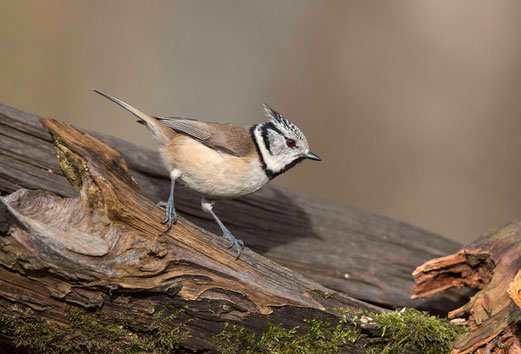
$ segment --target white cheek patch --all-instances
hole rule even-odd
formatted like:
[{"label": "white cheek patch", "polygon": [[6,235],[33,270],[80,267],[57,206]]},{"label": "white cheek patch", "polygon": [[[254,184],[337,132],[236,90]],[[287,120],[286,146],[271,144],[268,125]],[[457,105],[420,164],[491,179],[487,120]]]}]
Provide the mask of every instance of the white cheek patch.
[{"label": "white cheek patch", "polygon": [[[264,142],[260,129],[256,129],[254,132],[255,137],[258,144],[259,150],[261,154],[267,169],[274,173],[278,172],[282,170],[290,163],[294,160],[294,156],[289,154],[281,153],[276,151],[272,151],[274,154],[271,153],[267,148]],[[272,147],[272,149],[276,149],[276,147]]]},{"label": "white cheek patch", "polygon": [[264,141],[262,137],[262,134],[259,128],[256,128],[254,132],[255,137],[261,154],[264,159],[269,155],[271,155],[269,151],[267,149],[265,145]]}]

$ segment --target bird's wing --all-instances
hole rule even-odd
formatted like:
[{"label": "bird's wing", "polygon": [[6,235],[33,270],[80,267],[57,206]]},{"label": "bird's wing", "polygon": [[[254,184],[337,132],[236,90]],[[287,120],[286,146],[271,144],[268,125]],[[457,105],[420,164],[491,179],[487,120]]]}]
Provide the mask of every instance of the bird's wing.
[{"label": "bird's wing", "polygon": [[211,123],[199,121],[194,119],[174,117],[155,117],[162,123],[179,133],[185,134],[199,141],[210,148],[236,156],[242,157],[247,155],[254,151],[255,147],[248,127],[227,123]]},{"label": "bird's wing", "polygon": [[198,140],[205,141],[209,140],[211,137],[211,132],[207,124],[203,122],[197,120],[185,118],[173,117],[156,117],[160,122],[176,131],[190,136]]}]

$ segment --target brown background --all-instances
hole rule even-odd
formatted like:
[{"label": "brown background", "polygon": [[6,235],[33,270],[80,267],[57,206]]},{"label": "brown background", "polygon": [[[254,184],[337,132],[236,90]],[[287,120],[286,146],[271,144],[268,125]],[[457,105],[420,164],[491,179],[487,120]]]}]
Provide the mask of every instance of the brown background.
[{"label": "brown background", "polygon": [[153,148],[149,134],[121,109],[94,94],[90,88],[99,88],[124,99],[153,114],[186,116],[206,120],[251,124],[264,120],[261,103],[268,102],[304,130],[314,151],[324,159],[321,163],[307,162],[276,179],[277,183],[407,221],[466,243],[489,229],[521,215],[521,39],[521,2],[517,1],[292,1],[126,1],[19,0],[4,2],[1,7],[0,36],[0,102],[88,129],[109,133]]}]

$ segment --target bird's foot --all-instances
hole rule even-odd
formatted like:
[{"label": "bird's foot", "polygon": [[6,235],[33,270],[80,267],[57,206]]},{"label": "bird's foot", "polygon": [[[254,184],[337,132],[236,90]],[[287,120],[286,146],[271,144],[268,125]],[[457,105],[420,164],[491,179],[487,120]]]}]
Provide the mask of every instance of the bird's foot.
[{"label": "bird's foot", "polygon": [[237,255],[236,259],[238,259],[244,246],[244,245],[243,241],[236,239],[231,233],[231,232],[226,229],[223,234],[223,237],[226,239],[230,240],[231,243],[229,247],[227,248],[231,249],[234,245],[237,249]]},{"label": "bird's foot", "polygon": [[169,199],[168,202],[161,201],[156,204],[160,207],[166,207],[166,214],[165,219],[160,223],[164,224],[168,223],[168,226],[166,232],[168,232],[171,228],[172,224],[176,223],[178,218],[177,213],[176,213],[173,200]]}]

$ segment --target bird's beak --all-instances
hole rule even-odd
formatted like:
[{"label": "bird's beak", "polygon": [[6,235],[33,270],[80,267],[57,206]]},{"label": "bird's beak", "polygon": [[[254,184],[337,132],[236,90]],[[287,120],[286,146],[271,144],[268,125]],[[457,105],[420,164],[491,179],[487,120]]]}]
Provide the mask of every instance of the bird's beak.
[{"label": "bird's beak", "polygon": [[315,154],[311,152],[310,152],[306,154],[305,157],[312,160],[321,161],[321,158]]}]

